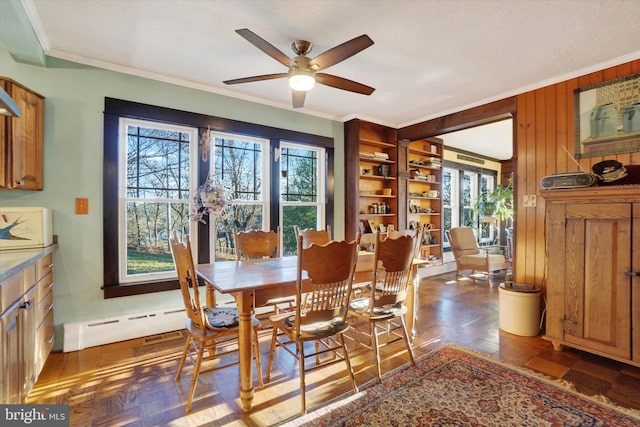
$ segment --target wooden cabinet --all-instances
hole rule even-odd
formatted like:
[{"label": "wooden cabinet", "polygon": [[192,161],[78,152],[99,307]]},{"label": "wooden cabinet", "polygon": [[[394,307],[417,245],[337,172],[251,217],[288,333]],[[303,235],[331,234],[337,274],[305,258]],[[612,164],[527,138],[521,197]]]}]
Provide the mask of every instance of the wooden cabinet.
[{"label": "wooden cabinet", "polygon": [[372,235],[370,227],[386,229],[391,226],[398,230],[398,156],[397,135],[395,129],[357,119],[345,122],[345,181],[346,185],[345,196],[346,203],[345,210],[345,238],[353,239],[358,231],[363,232],[363,243],[367,243]]},{"label": "wooden cabinet", "polygon": [[547,285],[546,338],[552,341],[556,350],[565,345],[640,366],[640,185],[625,185],[573,190],[547,190],[541,192],[546,201],[547,231]]},{"label": "wooden cabinet", "polygon": [[0,402],[11,404],[24,403],[28,394],[35,383],[54,344],[53,319],[53,287],[52,254],[48,254],[0,283],[0,303],[2,307],[0,318],[1,337],[0,342]]},{"label": "wooden cabinet", "polygon": [[431,264],[442,264],[442,156],[442,141],[435,138],[425,140],[412,141],[408,145],[407,151],[408,167],[407,196],[408,200],[407,213],[409,228],[414,227],[422,228],[424,232],[420,254],[422,258],[429,260]]},{"label": "wooden cabinet", "polygon": [[36,276],[38,279],[35,288],[34,324],[35,328],[34,369],[37,376],[41,371],[47,359],[53,348],[55,335],[54,336],[53,299],[53,289],[54,285],[53,276],[53,254],[49,254],[36,262]]},{"label": "wooden cabinet", "polygon": [[0,152],[0,168],[2,172],[0,176],[0,188],[30,190],[43,190],[43,133],[44,97],[14,81],[0,76],[0,83],[4,89],[12,98],[21,109],[21,117],[0,116],[0,141],[2,141],[2,148]]}]

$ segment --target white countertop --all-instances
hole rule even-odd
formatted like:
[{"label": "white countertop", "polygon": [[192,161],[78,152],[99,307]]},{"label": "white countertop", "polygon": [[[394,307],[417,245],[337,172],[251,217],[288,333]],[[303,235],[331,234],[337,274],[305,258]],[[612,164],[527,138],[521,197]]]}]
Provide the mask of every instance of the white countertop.
[{"label": "white countertop", "polygon": [[3,281],[11,276],[27,267],[27,266],[36,262],[41,258],[56,250],[57,248],[57,243],[46,247],[31,249],[26,249],[6,250],[0,251],[0,281]]}]

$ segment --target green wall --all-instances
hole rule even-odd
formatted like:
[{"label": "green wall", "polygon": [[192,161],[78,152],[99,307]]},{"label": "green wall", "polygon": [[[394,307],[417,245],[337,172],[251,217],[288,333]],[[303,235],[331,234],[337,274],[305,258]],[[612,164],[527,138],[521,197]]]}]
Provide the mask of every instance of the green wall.
[{"label": "green wall", "polygon": [[[335,237],[344,236],[344,149],[342,123],[300,113],[227,97],[207,92],[49,58],[45,67],[17,63],[5,48],[0,45],[0,75],[10,78],[45,96],[44,169],[44,191],[0,190],[0,206],[40,206],[53,208],[54,232],[58,237],[59,248],[54,255],[56,348],[62,347],[62,327],[63,323],[99,319],[165,308],[182,306],[181,297],[174,291],[104,300],[101,288],[103,281],[102,220],[103,110],[105,96],[309,133],[335,138]],[[76,215],[75,212],[75,197],[89,198],[89,215]]]}]

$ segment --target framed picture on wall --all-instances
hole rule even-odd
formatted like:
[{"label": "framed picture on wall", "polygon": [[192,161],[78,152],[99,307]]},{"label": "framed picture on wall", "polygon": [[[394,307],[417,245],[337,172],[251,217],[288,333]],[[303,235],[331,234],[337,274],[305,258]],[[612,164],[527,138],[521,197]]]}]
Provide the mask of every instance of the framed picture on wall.
[{"label": "framed picture on wall", "polygon": [[609,155],[631,152],[640,151],[640,73],[577,89],[574,91],[575,119],[575,158]]}]

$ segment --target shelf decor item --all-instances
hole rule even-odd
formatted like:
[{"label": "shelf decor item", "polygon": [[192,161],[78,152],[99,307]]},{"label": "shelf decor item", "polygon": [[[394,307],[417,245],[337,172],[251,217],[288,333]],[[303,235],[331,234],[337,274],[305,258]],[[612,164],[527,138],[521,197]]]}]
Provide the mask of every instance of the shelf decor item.
[{"label": "shelf decor item", "polygon": [[218,216],[224,209],[231,204],[227,195],[227,191],[222,184],[209,177],[205,181],[195,192],[193,198],[194,205],[193,212],[191,219],[196,222],[201,222],[205,223],[204,216],[208,215],[212,217]]},{"label": "shelf decor item", "polygon": [[576,158],[600,156],[640,151],[640,119],[638,115],[640,111],[640,72],[631,75],[580,88],[574,89],[575,153]]}]

